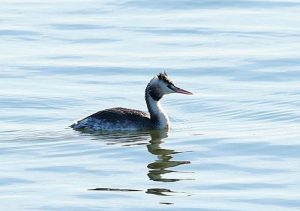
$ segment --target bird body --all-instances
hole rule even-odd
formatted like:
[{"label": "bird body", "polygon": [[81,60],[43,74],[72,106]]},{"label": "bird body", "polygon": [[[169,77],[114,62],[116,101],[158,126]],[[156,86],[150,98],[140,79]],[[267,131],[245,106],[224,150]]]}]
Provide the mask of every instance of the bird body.
[{"label": "bird body", "polygon": [[164,95],[172,93],[193,94],[185,90],[176,87],[173,83],[168,77],[166,73],[160,73],[159,75],[154,77],[148,84],[145,90],[145,98],[149,114],[138,110],[118,107],[114,108],[106,109],[93,114],[70,126],[77,130],[83,130],[85,129],[94,131],[113,130],[146,130],[165,129],[169,129],[169,120],[167,115],[162,108],[159,101]]}]

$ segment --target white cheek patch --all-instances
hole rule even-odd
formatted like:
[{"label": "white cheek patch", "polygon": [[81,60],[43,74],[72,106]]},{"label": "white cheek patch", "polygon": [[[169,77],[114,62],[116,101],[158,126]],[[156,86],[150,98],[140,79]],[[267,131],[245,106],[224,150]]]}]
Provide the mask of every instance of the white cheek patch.
[{"label": "white cheek patch", "polygon": [[[173,90],[168,87],[168,84],[163,81],[160,80],[156,77],[154,77],[150,82],[150,86],[155,87],[157,87],[161,93],[162,94],[167,94],[176,93]],[[173,86],[172,84],[171,86]]]}]

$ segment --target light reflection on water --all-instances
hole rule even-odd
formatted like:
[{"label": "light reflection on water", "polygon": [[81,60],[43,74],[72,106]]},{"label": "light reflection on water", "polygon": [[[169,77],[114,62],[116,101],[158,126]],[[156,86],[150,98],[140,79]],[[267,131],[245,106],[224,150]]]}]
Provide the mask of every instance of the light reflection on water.
[{"label": "light reflection on water", "polygon": [[[166,149],[162,147],[163,139],[168,138],[168,131],[160,130],[162,131],[156,131],[128,133],[96,133],[96,138],[99,137],[107,142],[107,144],[115,144],[119,145],[124,146],[146,145],[149,153],[156,156],[155,161],[148,164],[147,167],[149,171],[147,175],[150,180],[161,182],[175,182],[185,180],[181,178],[165,178],[168,174],[169,173],[185,173],[169,169],[181,165],[186,164],[190,164],[190,161],[176,161],[172,160],[174,155],[178,153],[184,153],[170,149]],[[162,188],[150,188],[152,189],[147,189],[146,193],[152,194],[163,195],[169,195],[164,192],[174,193],[171,190]],[[89,190],[106,191],[140,191],[142,190],[130,189],[125,189],[109,188],[97,187]],[[150,135],[150,141],[148,140]]]},{"label": "light reflection on water", "polygon": [[[299,178],[300,99],[299,72],[300,27],[299,0],[278,1],[252,0],[206,1],[176,0],[138,1],[131,0],[111,1],[26,1],[15,0],[0,3],[0,160],[1,209],[6,210],[151,210],[169,208],[177,210],[189,209],[204,210],[299,210],[300,187]],[[193,92],[193,96],[168,95],[161,101],[171,120],[171,132],[105,133],[90,134],[74,131],[68,126],[76,121],[99,110],[116,106],[145,110],[144,91],[146,84],[154,75],[165,69],[179,86]]]}]

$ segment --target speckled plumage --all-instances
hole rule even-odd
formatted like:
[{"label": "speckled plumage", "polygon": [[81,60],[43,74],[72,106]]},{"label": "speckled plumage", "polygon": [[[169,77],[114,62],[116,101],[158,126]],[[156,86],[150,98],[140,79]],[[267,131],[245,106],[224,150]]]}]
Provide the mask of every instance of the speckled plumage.
[{"label": "speckled plumage", "polygon": [[117,108],[106,109],[93,114],[81,120],[76,124],[72,126],[74,129],[80,129],[103,130],[124,130],[124,129],[128,130],[149,129],[153,129],[153,124],[150,119],[148,114],[142,111],[131,109],[116,107]]}]

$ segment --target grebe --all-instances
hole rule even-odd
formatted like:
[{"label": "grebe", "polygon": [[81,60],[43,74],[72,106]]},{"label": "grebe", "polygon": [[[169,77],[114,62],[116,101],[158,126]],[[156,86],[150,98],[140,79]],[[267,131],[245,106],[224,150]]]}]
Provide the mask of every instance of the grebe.
[{"label": "grebe", "polygon": [[109,109],[106,109],[93,114],[70,126],[77,130],[85,130],[85,129],[94,131],[109,130],[142,130],[165,129],[169,129],[169,121],[168,117],[161,107],[159,102],[165,94],[178,93],[192,95],[192,93],[188,91],[182,89],[175,86],[166,73],[165,72],[159,74],[150,80],[145,90],[145,98],[149,114],[142,111],[137,110],[118,107]]}]

